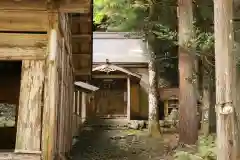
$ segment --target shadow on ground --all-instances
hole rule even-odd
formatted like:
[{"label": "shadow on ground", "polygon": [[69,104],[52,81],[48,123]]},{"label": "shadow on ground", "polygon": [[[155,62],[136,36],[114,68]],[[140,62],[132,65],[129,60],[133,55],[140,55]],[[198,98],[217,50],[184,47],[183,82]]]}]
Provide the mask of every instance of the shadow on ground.
[{"label": "shadow on ground", "polygon": [[141,131],[125,129],[112,129],[101,127],[93,126],[95,127],[85,127],[81,133],[79,137],[78,142],[73,146],[72,154],[73,160],[168,160],[165,156],[165,146],[163,138],[159,137],[160,138],[152,138],[147,136],[147,131]]}]

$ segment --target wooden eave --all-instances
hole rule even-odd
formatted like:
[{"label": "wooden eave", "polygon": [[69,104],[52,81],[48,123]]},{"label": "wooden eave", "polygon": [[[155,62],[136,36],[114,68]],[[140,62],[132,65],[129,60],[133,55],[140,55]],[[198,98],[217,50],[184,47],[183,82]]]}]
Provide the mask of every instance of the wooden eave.
[{"label": "wooden eave", "polygon": [[93,69],[93,72],[99,71],[102,72],[107,72],[107,73],[118,71],[123,73],[129,76],[135,77],[136,78],[141,79],[141,75],[134,73],[125,68],[112,64],[105,64],[98,66]]},{"label": "wooden eave", "polygon": [[86,92],[93,92],[99,90],[99,88],[90,84],[80,81],[76,81],[75,83],[74,81],[74,85],[77,86],[75,87]]}]

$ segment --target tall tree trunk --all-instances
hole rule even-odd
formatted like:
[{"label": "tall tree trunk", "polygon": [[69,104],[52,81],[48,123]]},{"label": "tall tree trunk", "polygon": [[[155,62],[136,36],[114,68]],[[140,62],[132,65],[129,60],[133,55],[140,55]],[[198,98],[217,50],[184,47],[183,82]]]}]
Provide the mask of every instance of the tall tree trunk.
[{"label": "tall tree trunk", "polygon": [[179,142],[186,144],[195,144],[198,138],[198,129],[197,110],[197,89],[193,77],[195,73],[195,58],[194,53],[189,53],[188,46],[189,41],[193,36],[193,32],[194,28],[193,23],[193,17],[192,0],[179,0],[178,3],[179,28],[179,79],[179,88],[180,92],[179,103],[179,116],[180,114],[179,123]]},{"label": "tall tree trunk", "polygon": [[240,158],[240,92],[239,94],[240,90],[240,73],[239,68],[236,73],[237,76],[236,77],[237,81],[236,79],[236,90],[237,90],[236,94],[237,98],[236,96],[235,116],[234,114],[235,122],[235,132],[236,148],[236,158],[237,156],[236,160],[239,160]]},{"label": "tall tree trunk", "polygon": [[233,35],[232,18],[233,10],[232,6],[233,2],[232,0],[214,0],[214,15],[215,47],[215,56],[216,78],[216,102],[217,124],[217,160],[231,160],[235,159],[234,154],[234,135],[233,106],[236,101],[234,88],[236,87],[235,80],[235,69],[236,65],[235,61],[235,57],[233,53]]},{"label": "tall tree trunk", "polygon": [[159,115],[158,100],[158,94],[157,87],[158,89],[157,77],[156,58],[156,56],[150,46],[148,48],[150,56],[149,67],[148,65],[149,75],[149,117],[148,115],[149,121],[148,127],[149,133],[149,135],[154,137],[160,135]]}]

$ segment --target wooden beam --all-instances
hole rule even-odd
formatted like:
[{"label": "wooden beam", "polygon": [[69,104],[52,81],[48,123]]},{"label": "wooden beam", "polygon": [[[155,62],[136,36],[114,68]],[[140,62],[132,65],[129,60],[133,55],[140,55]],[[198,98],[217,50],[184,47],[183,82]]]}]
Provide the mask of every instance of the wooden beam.
[{"label": "wooden beam", "polygon": [[109,79],[107,78],[111,79],[115,79],[113,78],[118,79],[126,79],[127,77],[127,75],[93,75],[92,78],[105,79]]},{"label": "wooden beam", "polygon": [[0,33],[0,46],[11,47],[30,47],[43,48],[47,46],[48,40],[47,34],[35,34],[17,33]]},{"label": "wooden beam", "polygon": [[0,45],[0,60],[42,60],[46,58],[45,52],[46,54],[46,48],[28,47],[1,47]]},{"label": "wooden beam", "polygon": [[90,34],[73,34],[72,37],[74,40],[81,39],[81,40],[84,39],[85,40],[86,38],[87,41],[91,41],[92,39],[92,35]]},{"label": "wooden beam", "polygon": [[35,0],[37,1],[29,0],[18,1],[8,0],[1,0],[0,3],[0,10],[14,10],[12,9],[19,10],[30,10],[41,11],[46,10],[46,5],[45,0]]},{"label": "wooden beam", "polygon": [[14,60],[41,59],[45,59],[46,50],[47,42],[47,35],[43,34],[24,34],[6,33],[0,33],[0,60]]},{"label": "wooden beam", "polygon": [[[89,60],[90,57],[91,59],[91,54],[80,54],[82,53],[78,54],[77,55],[76,53],[72,54],[73,61],[74,60],[78,61],[79,64],[79,61],[85,60]],[[90,62],[90,64],[91,64],[91,63]]]},{"label": "wooden beam", "polygon": [[[30,31],[47,32],[48,22],[47,12],[37,11],[36,10],[32,11],[22,10],[0,10],[0,31]],[[0,2],[0,9],[2,6],[1,5],[1,0]]]},{"label": "wooden beam", "polygon": [[65,2],[60,3],[60,5],[58,6],[60,6],[59,10],[62,12],[73,13],[87,13],[91,12],[91,0],[71,0],[71,3],[63,3]]},{"label": "wooden beam", "polygon": [[[27,10],[42,11],[46,11],[48,7],[48,6],[45,0],[24,0],[20,1],[6,0],[1,0],[0,3],[0,10],[14,10],[12,9],[19,10]],[[56,4],[57,2],[56,6],[58,6],[60,12],[71,13],[87,13],[91,12],[91,1],[89,0],[71,0],[71,3],[66,3],[66,1],[57,1]]]}]

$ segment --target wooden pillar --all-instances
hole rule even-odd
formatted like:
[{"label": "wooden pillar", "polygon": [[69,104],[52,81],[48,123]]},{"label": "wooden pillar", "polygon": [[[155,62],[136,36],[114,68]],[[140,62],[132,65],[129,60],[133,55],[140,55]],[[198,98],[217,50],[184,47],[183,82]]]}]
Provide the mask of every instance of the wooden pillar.
[{"label": "wooden pillar", "polygon": [[[61,132],[59,133],[60,137],[59,142],[60,140],[59,145],[60,145],[59,148],[59,154],[61,154],[64,150],[65,149],[64,142],[65,144],[64,139],[65,126],[64,122],[65,108],[65,87],[64,83],[65,77],[65,58],[66,60],[65,55],[65,49],[62,49],[60,55],[61,53],[61,69],[62,67],[61,74],[61,78],[62,76],[60,84],[61,89],[60,102],[60,122]],[[63,47],[61,48],[65,48],[64,43],[65,43],[63,38],[61,41]]]},{"label": "wooden pillar", "polygon": [[81,94],[79,90],[77,92],[77,115],[80,115],[81,104],[80,103],[80,94]]},{"label": "wooden pillar", "polygon": [[24,60],[22,64],[22,75],[19,106],[17,130],[15,152],[32,153],[40,153],[41,147],[40,149],[41,137],[41,116],[42,100],[42,96],[44,77],[44,61]]},{"label": "wooden pillar", "polygon": [[82,92],[82,107],[81,105],[82,109],[81,114],[82,121],[83,123],[86,119],[86,111],[87,111],[86,107],[87,103],[86,98],[86,93]]},{"label": "wooden pillar", "polygon": [[45,83],[45,94],[44,101],[43,122],[43,132],[42,145],[43,159],[46,160],[50,160],[54,159],[55,151],[55,140],[56,123],[55,118],[56,114],[56,106],[57,86],[56,81],[57,77],[56,58],[58,50],[58,40],[57,19],[57,13],[50,13],[49,16],[49,33],[48,31],[49,37],[49,47],[48,52],[49,50],[47,61],[47,67]]},{"label": "wooden pillar", "polygon": [[72,119],[73,123],[72,121],[72,128],[73,126],[72,131],[72,137],[73,137],[76,131],[77,123],[77,110],[78,110],[77,106],[78,104],[77,103],[78,91],[74,91],[73,94],[73,113],[72,111],[73,115],[72,114],[73,121]]},{"label": "wooden pillar", "polygon": [[168,100],[164,100],[164,118],[168,117],[169,113],[168,115],[168,105],[169,107],[168,103],[169,101]]},{"label": "wooden pillar", "polygon": [[130,77],[128,77],[127,80],[127,119],[130,120],[131,118],[131,90]]},{"label": "wooden pillar", "polygon": [[77,112],[76,107],[77,103],[76,103],[78,91],[74,91],[73,96],[73,106],[72,106],[73,108],[73,112],[76,113]]}]

